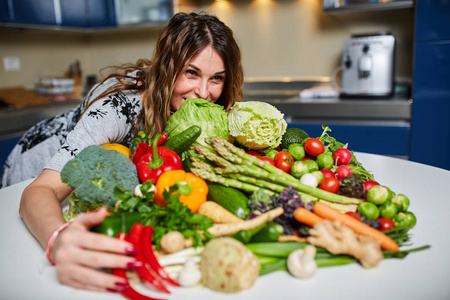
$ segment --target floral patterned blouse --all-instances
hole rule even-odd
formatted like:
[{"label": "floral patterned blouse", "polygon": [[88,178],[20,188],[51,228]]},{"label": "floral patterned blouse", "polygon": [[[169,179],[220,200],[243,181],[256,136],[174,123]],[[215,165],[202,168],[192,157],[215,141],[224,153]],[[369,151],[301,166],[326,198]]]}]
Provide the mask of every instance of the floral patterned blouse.
[{"label": "floral patterned blouse", "polygon": [[80,105],[64,113],[38,123],[29,129],[22,137],[9,155],[5,163],[0,188],[36,177],[45,169],[51,169],[60,172],[67,161],[73,158],[83,149],[89,145],[95,144],[100,145],[104,143],[120,143],[128,146],[134,137],[137,119],[142,109],[140,92],[130,90],[111,94],[93,103],[87,111],[83,113],[89,99],[93,99],[113,84],[116,79],[109,79],[92,92],[91,96],[86,98]]}]

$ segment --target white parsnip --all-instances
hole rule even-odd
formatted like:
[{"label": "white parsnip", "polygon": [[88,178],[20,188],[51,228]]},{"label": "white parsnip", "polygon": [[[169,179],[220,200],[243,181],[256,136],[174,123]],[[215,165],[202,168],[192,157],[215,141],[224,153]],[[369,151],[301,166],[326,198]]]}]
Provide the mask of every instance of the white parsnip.
[{"label": "white parsnip", "polygon": [[238,223],[234,224],[216,224],[207,230],[211,234],[216,237],[226,236],[230,236],[242,230],[250,230],[255,228],[267,222],[271,221],[284,213],[283,207],[278,207],[264,213],[258,217]]}]

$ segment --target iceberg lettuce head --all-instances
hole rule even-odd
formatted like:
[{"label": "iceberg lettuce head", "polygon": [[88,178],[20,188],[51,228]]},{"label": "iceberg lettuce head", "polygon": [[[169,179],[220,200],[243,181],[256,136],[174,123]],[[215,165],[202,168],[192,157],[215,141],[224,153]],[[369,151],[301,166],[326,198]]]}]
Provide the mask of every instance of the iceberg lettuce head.
[{"label": "iceberg lettuce head", "polygon": [[276,147],[280,144],[282,137],[286,130],[287,124],[282,113],[275,107],[268,103],[256,101],[248,101],[235,103],[228,113],[228,122],[230,134],[240,144],[250,149],[259,150],[271,149]]}]

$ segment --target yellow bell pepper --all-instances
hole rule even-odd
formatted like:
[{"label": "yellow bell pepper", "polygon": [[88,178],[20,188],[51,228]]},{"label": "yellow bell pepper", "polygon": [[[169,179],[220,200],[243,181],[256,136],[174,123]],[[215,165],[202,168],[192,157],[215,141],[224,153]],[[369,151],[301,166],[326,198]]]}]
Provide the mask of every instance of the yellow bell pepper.
[{"label": "yellow bell pepper", "polygon": [[154,195],[154,200],[156,204],[160,205],[164,205],[165,201],[163,196],[163,192],[170,189],[170,187],[176,184],[181,186],[185,186],[192,190],[189,194],[183,195],[185,194],[180,195],[179,201],[189,208],[192,212],[197,213],[201,205],[207,200],[208,188],[207,184],[202,178],[198,177],[192,173],[181,170],[171,170],[163,173],[159,178],[156,185],[156,192]]},{"label": "yellow bell pepper", "polygon": [[123,145],[116,143],[108,143],[100,145],[110,150],[114,150],[119,152],[125,155],[130,158],[131,156],[131,152],[129,148]]}]

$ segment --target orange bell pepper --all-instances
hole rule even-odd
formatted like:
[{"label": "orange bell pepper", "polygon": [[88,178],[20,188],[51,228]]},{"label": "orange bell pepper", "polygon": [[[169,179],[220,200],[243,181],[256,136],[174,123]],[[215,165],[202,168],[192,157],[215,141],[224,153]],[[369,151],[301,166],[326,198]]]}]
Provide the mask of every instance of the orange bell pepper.
[{"label": "orange bell pepper", "polygon": [[192,212],[197,213],[201,205],[207,200],[208,188],[207,184],[202,178],[198,177],[192,173],[181,170],[171,170],[163,173],[159,178],[156,184],[156,192],[154,195],[155,204],[162,205],[166,204],[162,193],[166,190],[169,190],[171,186],[177,184],[181,187],[178,192],[181,190],[188,191],[184,195],[182,191],[179,200],[179,201],[189,208]]}]

